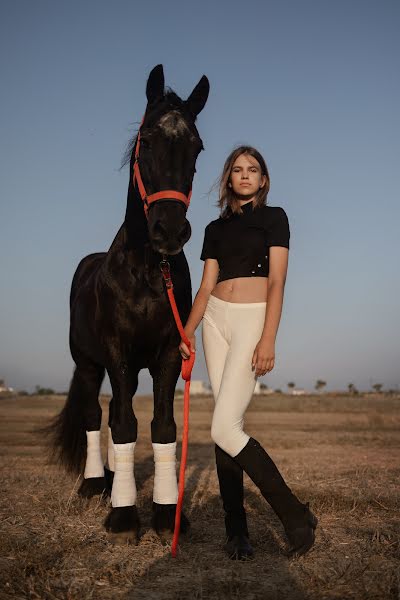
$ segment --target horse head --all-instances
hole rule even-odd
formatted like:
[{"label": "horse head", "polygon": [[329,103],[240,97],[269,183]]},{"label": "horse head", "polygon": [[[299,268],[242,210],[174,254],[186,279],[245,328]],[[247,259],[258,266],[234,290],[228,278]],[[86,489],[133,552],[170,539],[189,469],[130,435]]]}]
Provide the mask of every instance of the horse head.
[{"label": "horse head", "polygon": [[203,76],[185,102],[171,90],[165,91],[163,69],[162,65],[158,65],[150,73],[146,86],[147,107],[131,157],[131,177],[142,198],[147,221],[149,241],[154,250],[162,254],[173,255],[179,253],[191,236],[191,228],[186,216],[198,154],[204,148],[195,124],[196,119],[206,103],[209,91],[209,83],[207,77]]}]

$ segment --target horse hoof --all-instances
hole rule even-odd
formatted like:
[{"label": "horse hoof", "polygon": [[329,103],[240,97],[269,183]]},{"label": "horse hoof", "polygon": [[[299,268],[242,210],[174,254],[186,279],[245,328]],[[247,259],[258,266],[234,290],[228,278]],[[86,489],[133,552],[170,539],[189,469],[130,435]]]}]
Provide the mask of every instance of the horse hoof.
[{"label": "horse hoof", "polygon": [[[151,521],[151,525],[161,540],[163,542],[167,543],[171,542],[174,534],[175,522],[176,504],[157,504],[153,501],[153,515]],[[190,521],[182,511],[181,516],[181,520],[180,533],[187,533],[190,528]]]},{"label": "horse hoof", "polygon": [[225,551],[231,560],[240,560],[242,561],[251,560],[254,558],[254,552],[252,547],[247,536],[243,534],[239,534],[228,538],[228,540],[224,547]]},{"label": "horse hoof", "polygon": [[171,544],[173,539],[173,531],[172,531],[168,529],[163,529],[165,530],[158,530],[157,533],[162,544],[165,545]]},{"label": "horse hoof", "polygon": [[98,496],[107,493],[107,489],[106,482],[104,477],[98,477],[94,478],[88,478],[83,480],[77,493],[81,497],[89,499],[95,496]]},{"label": "horse hoof", "polygon": [[[160,505],[162,504],[153,503],[152,527],[160,538],[163,543],[169,543],[172,541],[175,525],[176,505],[172,504]],[[180,533],[186,534],[190,528],[190,522],[183,512],[181,514]]]},{"label": "horse hoof", "polygon": [[120,507],[112,508],[104,523],[105,528],[108,533],[108,538],[111,543],[117,545],[131,544],[136,545],[139,541],[140,522],[137,511],[136,506],[129,506],[127,507]]},{"label": "horse hoof", "polygon": [[116,533],[108,532],[107,535],[108,540],[111,544],[116,546],[131,545],[138,545],[139,541],[139,538],[136,532],[122,532]]}]

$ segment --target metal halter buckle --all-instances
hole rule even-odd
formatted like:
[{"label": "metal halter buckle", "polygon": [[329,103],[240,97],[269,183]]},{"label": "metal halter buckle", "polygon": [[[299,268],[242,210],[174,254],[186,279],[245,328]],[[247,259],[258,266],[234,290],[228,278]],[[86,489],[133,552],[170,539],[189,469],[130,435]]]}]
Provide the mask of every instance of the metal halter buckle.
[{"label": "metal halter buckle", "polygon": [[169,262],[165,259],[164,259],[160,261],[159,265],[167,288],[172,288],[172,282],[170,270],[170,266]]}]

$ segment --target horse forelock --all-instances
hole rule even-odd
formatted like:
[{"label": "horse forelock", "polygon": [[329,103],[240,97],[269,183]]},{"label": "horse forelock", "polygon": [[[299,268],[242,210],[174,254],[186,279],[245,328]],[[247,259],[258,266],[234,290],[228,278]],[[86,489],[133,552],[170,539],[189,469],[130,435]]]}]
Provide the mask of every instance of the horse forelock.
[{"label": "horse forelock", "polygon": [[191,131],[185,119],[181,113],[177,110],[172,110],[161,117],[158,123],[158,125],[167,137],[180,137],[187,133]]},{"label": "horse forelock", "polygon": [[[199,138],[196,126],[188,117],[187,111],[185,109],[185,102],[172,90],[167,87],[163,99],[154,106],[149,106],[145,118],[145,123],[151,128],[158,125],[163,133],[168,137],[173,138],[181,137],[189,133],[192,140]],[[121,168],[131,161],[133,152],[137,141],[137,131],[134,136],[129,142],[121,163]]]},{"label": "horse forelock", "polygon": [[157,126],[167,137],[175,138],[190,134],[198,137],[197,131],[192,118],[187,111],[185,102],[171,89],[167,89],[163,99],[154,110],[154,112],[149,114],[149,122],[153,125]]}]

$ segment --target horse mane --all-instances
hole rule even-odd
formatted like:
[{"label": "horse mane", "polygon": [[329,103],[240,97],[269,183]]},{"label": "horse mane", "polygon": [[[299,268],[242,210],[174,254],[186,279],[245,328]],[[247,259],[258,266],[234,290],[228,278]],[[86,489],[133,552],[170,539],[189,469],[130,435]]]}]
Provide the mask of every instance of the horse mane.
[{"label": "horse mane", "polygon": [[[148,114],[151,115],[151,118],[157,121],[162,115],[172,110],[181,110],[185,108],[185,103],[171,88],[167,87],[164,94],[162,101],[158,103],[154,108],[150,110]],[[136,143],[139,127],[140,129],[140,123],[134,122],[137,127],[133,136],[129,141],[123,155],[120,169],[124,168],[130,161]]]}]

